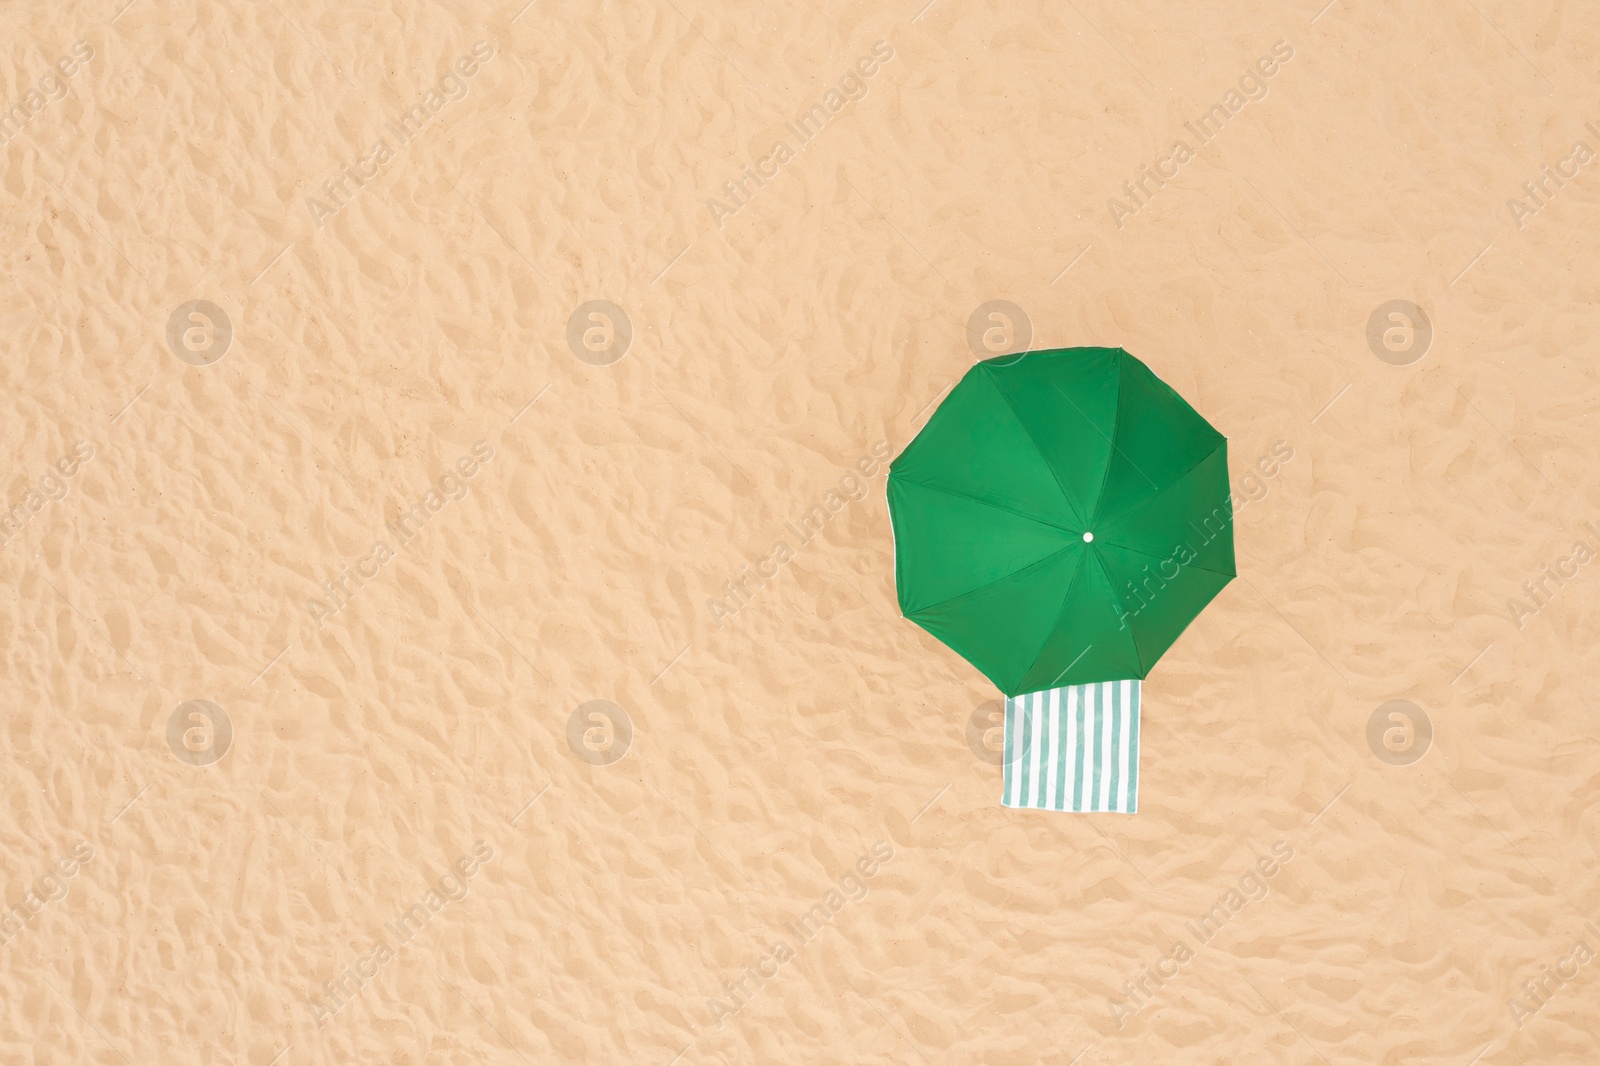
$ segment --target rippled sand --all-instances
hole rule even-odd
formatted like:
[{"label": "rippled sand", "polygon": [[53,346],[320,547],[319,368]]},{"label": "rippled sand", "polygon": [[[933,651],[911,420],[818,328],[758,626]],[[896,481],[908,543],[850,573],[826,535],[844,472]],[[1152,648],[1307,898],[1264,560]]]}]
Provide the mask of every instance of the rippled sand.
[{"label": "rippled sand", "polygon": [[[0,1062],[25,1064],[942,1063],[1595,1063],[1600,1022],[1600,749],[1592,738],[1600,556],[1597,437],[1596,252],[1600,154],[1600,18],[1581,4],[1155,4],[655,5],[110,4],[17,6],[4,13],[0,225],[5,473],[0,640],[8,764],[0,826]],[[1002,809],[980,674],[897,614],[881,460],[901,449],[973,358],[968,321],[993,299],[1021,307],[1032,346],[1124,345],[1231,438],[1240,573],[1145,682],[1139,815],[1073,816]],[[1368,318],[1393,299],[1422,305],[1433,336],[1378,359]],[[1391,699],[1432,725],[1390,751],[1368,720]]]}]

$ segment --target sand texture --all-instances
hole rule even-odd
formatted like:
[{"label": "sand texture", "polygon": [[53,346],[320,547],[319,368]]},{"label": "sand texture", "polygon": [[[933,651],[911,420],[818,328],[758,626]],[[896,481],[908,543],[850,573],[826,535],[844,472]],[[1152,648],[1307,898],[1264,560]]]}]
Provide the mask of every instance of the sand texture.
[{"label": "sand texture", "polygon": [[[1600,11],[1571,0],[1047,2],[327,4],[20,1],[0,9],[0,509],[0,724],[7,754],[0,839],[0,1064],[199,1066],[589,1064],[1583,1064],[1600,1063],[1600,747],[1594,736],[1600,593]],[[1073,345],[1125,346],[1228,436],[1239,572],[1145,681],[1139,814],[1082,816],[1002,809],[993,686],[897,611],[884,472],[980,355]]]}]

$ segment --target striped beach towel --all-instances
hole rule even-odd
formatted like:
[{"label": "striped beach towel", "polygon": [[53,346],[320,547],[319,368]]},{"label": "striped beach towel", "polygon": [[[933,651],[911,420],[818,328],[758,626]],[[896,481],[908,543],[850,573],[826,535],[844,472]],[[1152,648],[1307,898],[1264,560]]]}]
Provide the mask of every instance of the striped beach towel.
[{"label": "striped beach towel", "polygon": [[1100,812],[1133,813],[1137,810],[1140,680],[1124,680],[1054,688],[1005,700],[1003,806],[1069,812]]}]

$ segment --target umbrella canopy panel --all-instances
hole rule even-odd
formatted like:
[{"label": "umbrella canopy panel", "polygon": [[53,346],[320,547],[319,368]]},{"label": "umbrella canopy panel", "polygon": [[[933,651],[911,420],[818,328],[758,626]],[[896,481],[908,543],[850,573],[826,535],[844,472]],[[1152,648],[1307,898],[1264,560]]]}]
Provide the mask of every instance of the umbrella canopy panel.
[{"label": "umbrella canopy panel", "polygon": [[903,613],[967,659],[1009,696],[1065,685],[1143,677],[1195,616],[1236,575],[1225,438],[1141,362],[1121,349],[1072,348],[1003,357],[974,365],[889,469],[888,496],[895,541],[897,595]]}]

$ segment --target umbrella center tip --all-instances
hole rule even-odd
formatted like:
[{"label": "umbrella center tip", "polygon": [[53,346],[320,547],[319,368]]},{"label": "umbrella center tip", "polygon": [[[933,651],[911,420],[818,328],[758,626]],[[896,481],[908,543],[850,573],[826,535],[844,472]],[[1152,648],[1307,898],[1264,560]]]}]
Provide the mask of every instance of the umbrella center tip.
[{"label": "umbrella center tip", "polygon": [[1085,531],[1082,538],[1084,542],[1091,542],[1095,539],[1093,533],[1089,531]]}]

